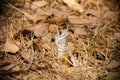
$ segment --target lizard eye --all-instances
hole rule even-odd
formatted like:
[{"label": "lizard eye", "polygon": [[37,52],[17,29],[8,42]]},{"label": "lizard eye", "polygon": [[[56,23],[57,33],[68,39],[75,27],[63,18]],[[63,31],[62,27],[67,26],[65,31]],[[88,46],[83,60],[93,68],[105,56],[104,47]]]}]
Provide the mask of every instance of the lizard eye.
[{"label": "lizard eye", "polygon": [[62,33],[60,30],[59,32],[60,36]]}]

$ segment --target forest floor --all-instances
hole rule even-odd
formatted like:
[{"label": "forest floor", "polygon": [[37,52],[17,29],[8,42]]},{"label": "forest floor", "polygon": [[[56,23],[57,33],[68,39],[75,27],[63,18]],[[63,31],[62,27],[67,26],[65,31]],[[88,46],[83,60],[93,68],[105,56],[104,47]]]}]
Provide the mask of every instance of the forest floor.
[{"label": "forest floor", "polygon": [[119,24],[120,18],[120,5],[119,0],[1,0],[0,3],[0,80],[120,80],[120,22]]}]

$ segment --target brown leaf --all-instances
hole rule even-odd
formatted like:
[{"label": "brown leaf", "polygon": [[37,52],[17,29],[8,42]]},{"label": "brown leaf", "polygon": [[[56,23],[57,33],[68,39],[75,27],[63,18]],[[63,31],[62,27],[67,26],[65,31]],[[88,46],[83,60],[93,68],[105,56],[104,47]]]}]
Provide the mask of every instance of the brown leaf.
[{"label": "brown leaf", "polygon": [[72,24],[86,24],[84,23],[88,24],[92,22],[88,19],[86,19],[74,16],[69,16],[68,19]]},{"label": "brown leaf", "polygon": [[32,8],[33,10],[44,6],[48,4],[47,3],[46,1],[34,1],[31,6],[31,10]]},{"label": "brown leaf", "polygon": [[109,72],[105,78],[103,79],[106,80],[119,80],[120,78],[120,71],[115,71],[117,72]]},{"label": "brown leaf", "polygon": [[0,69],[0,74],[4,74],[17,72],[21,70],[20,67],[20,66],[14,64],[10,64],[6,66],[4,66],[1,68]]},{"label": "brown leaf", "polygon": [[8,36],[4,45],[3,51],[8,52],[15,53],[20,50],[20,49],[16,43],[18,43],[14,40],[13,42],[13,39],[9,37]]},{"label": "brown leaf", "polygon": [[49,12],[56,15],[58,17],[69,16],[71,13],[67,11],[60,10],[53,8],[50,9],[46,12],[50,13]]},{"label": "brown leaf", "polygon": [[35,27],[26,28],[26,30],[34,32],[34,33],[36,37],[40,37],[47,34],[48,31],[47,28],[46,24],[42,22],[39,23],[34,26]]},{"label": "brown leaf", "polygon": [[35,22],[39,20],[44,20],[49,16],[53,14],[58,17],[68,16],[72,13],[64,11],[56,9],[51,8],[51,9],[46,10],[38,9],[36,12],[36,14],[33,14],[34,20]]},{"label": "brown leaf", "polygon": [[58,26],[56,25],[51,24],[49,27],[49,31],[55,33],[57,33],[58,29]]},{"label": "brown leaf", "polygon": [[119,42],[120,40],[120,33],[114,33],[114,39],[118,40]]},{"label": "brown leaf", "polygon": [[53,14],[49,12],[49,13],[41,9],[38,9],[34,15],[33,13],[34,21],[35,22],[37,22],[39,20],[44,20],[48,17],[46,16],[49,16]]},{"label": "brown leaf", "polygon": [[30,61],[31,57],[31,55],[29,53],[25,52],[20,52],[21,55],[25,60]]},{"label": "brown leaf", "polygon": [[20,67],[21,66],[16,65],[18,66],[16,66],[10,70],[12,71],[10,72],[16,72],[21,70]]},{"label": "brown leaf", "polygon": [[87,33],[84,29],[80,28],[74,28],[74,34],[81,35],[86,35]]},{"label": "brown leaf", "polygon": [[115,17],[116,13],[117,12],[113,12],[109,10],[104,14],[104,18],[111,18],[111,19]]},{"label": "brown leaf", "polygon": [[68,22],[68,19],[63,17],[56,17],[48,19],[44,22],[55,24],[64,23]]},{"label": "brown leaf", "polygon": [[100,17],[100,15],[102,11],[101,10],[97,10],[91,9],[90,10],[86,10],[85,14],[87,15],[88,14],[98,17]]},{"label": "brown leaf", "polygon": [[2,67],[10,64],[10,62],[3,60],[1,61],[0,62],[0,67]]},{"label": "brown leaf", "polygon": [[81,13],[82,12],[84,11],[84,8],[74,0],[64,0],[62,1],[68,5],[68,6],[74,10],[76,10]]},{"label": "brown leaf", "polygon": [[32,64],[30,68],[32,70],[37,70],[38,69],[39,71],[40,67],[38,65],[34,64]]},{"label": "brown leaf", "polygon": [[14,64],[10,64],[8,65],[1,68],[0,67],[0,71],[6,71],[11,69],[16,66]]},{"label": "brown leaf", "polygon": [[116,68],[120,66],[120,62],[115,60],[113,60],[105,67],[110,68]]}]

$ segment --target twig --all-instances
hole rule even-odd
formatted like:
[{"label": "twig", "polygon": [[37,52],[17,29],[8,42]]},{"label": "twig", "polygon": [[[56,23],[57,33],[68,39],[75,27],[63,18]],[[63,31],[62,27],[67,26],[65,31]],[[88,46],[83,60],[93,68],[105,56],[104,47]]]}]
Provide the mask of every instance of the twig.
[{"label": "twig", "polygon": [[24,70],[29,70],[29,69],[32,64],[34,59],[33,60],[34,56],[33,54],[31,57],[31,60],[29,64]]},{"label": "twig", "polygon": [[63,57],[67,62],[73,66],[73,63],[67,58],[63,56]]},{"label": "twig", "polygon": [[106,12],[101,13],[100,20],[100,21],[95,31],[95,33],[92,39],[92,42],[94,40],[98,33],[98,31],[102,24],[104,19],[103,17],[105,13]]},{"label": "twig", "polygon": [[[25,70],[28,70],[32,64],[34,59],[34,55],[35,55],[33,51],[33,47],[31,45],[32,50],[32,54],[33,53],[31,57],[31,60],[29,64]],[[30,38],[32,38],[31,41],[33,41],[33,37]]]},{"label": "twig", "polygon": [[7,3],[9,4],[4,6],[10,7],[18,11],[23,14],[27,17],[34,21],[35,21],[34,17],[31,15],[19,9],[12,5],[13,4]]}]

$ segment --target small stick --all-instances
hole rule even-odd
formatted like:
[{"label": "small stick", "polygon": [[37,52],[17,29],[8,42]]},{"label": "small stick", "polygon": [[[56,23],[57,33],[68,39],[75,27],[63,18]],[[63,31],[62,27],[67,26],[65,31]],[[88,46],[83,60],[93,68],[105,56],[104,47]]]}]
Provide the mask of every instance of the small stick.
[{"label": "small stick", "polygon": [[63,57],[67,62],[73,66],[73,63],[67,58],[63,56]]},{"label": "small stick", "polygon": [[[11,7],[16,10],[23,14],[27,17],[34,21],[35,21],[35,18],[31,15],[19,9],[12,5],[13,4],[8,3],[8,7]],[[6,4],[5,6],[7,6]]]}]

